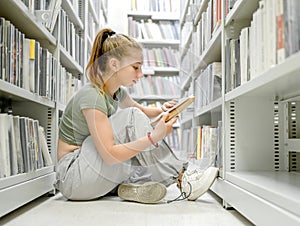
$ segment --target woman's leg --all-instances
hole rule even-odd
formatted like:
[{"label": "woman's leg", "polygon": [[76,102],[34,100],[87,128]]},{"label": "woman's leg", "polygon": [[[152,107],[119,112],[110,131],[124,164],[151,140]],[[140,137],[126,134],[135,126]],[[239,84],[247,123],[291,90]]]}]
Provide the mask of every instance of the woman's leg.
[{"label": "woman's leg", "polygon": [[[170,148],[164,142],[160,142],[159,148],[152,147],[139,154],[134,158],[125,162],[111,166],[104,163],[97,151],[91,137],[87,137],[80,149],[63,157],[57,167],[57,187],[67,199],[78,200],[88,200],[100,197],[108,193],[121,183],[143,183],[149,181],[153,181],[160,182],[167,186],[173,183],[178,176],[178,174],[182,167],[184,162],[177,159]],[[147,116],[137,108],[128,108],[117,113],[110,119],[114,132],[115,143],[126,143],[146,135],[148,131],[154,131]]]},{"label": "woman's leg", "polygon": [[[167,186],[173,183],[177,177],[182,168],[185,163],[184,161],[180,160],[176,157],[167,143],[164,140],[160,142],[158,148],[153,147],[153,146],[145,150],[136,156],[137,161],[140,166],[147,169],[145,172],[152,175],[151,177],[153,181],[160,182]],[[115,137],[115,141],[119,143],[131,141],[137,139],[146,135],[148,131],[152,132],[153,130],[149,119],[143,112],[136,108],[129,108],[118,111],[119,112],[110,118],[114,131]],[[119,126],[126,123],[126,127]]]},{"label": "woman's leg", "polygon": [[57,168],[57,187],[65,197],[71,200],[89,200],[101,197],[113,190],[117,185],[128,179],[131,173],[131,161],[129,160],[120,164],[108,165],[104,162],[98,153],[93,141],[89,135],[83,143],[80,149],[63,157],[59,162]]},{"label": "woman's leg", "polygon": [[[218,169],[210,166],[206,171],[201,170],[187,171],[188,162],[180,160],[176,157],[166,142],[159,142],[159,148],[151,147],[137,155],[134,159],[137,160],[138,164],[147,169],[146,171],[139,171],[135,169],[133,172],[137,172],[136,179],[143,178],[143,175],[149,175],[150,172],[152,180],[159,182],[167,186],[177,181],[177,183],[182,193],[182,197],[191,200],[195,200],[208,190],[211,185],[214,181],[218,173]],[[137,139],[144,136],[149,132],[153,131],[149,118],[137,108],[131,108],[121,111],[110,119],[114,127],[115,141],[121,143]],[[141,196],[135,196],[136,192],[134,186],[130,185],[127,189],[126,184],[123,193],[121,189],[124,199],[139,201]],[[119,127],[125,122],[127,126],[125,128]],[[149,200],[156,200],[152,196]],[[151,192],[147,192],[147,194],[151,194]]]}]

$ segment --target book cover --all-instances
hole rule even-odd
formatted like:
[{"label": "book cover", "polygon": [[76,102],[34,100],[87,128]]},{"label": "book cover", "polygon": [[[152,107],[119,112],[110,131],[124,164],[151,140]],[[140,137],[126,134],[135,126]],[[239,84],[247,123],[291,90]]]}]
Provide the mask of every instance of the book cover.
[{"label": "book cover", "polygon": [[22,156],[24,163],[24,172],[29,172],[30,168],[30,164],[29,159],[30,161],[29,155],[28,138],[28,118],[22,116],[22,117],[18,118],[20,119],[20,134],[21,140]]},{"label": "book cover", "polygon": [[197,144],[196,155],[196,159],[200,159],[202,156],[202,148],[201,150],[202,146],[202,127],[200,126],[198,126],[197,131]]},{"label": "book cover", "polygon": [[35,92],[35,42],[37,42],[33,39],[30,39],[29,42],[29,88],[31,92]]},{"label": "book cover", "polygon": [[[166,111],[170,114],[169,115],[166,120],[166,122],[170,121],[170,120],[178,115],[193,102],[195,101],[195,97],[193,96],[187,96],[189,97],[185,97],[179,100],[178,103],[171,108]],[[152,120],[151,121],[151,125],[154,126],[156,125],[162,116],[163,112]]]},{"label": "book cover", "polygon": [[20,129],[20,121],[19,116],[13,116],[14,132],[15,140],[15,144],[17,156],[18,172],[19,173],[24,173],[24,162],[23,158],[21,142]]},{"label": "book cover", "polygon": [[5,19],[2,17],[0,17],[0,58],[1,56],[0,63],[0,79],[3,79],[4,77],[4,75],[5,71],[3,69],[5,65],[5,48],[4,44],[6,43],[4,43],[5,37]]},{"label": "book cover", "polygon": [[8,127],[8,132],[9,150],[10,161],[11,175],[15,175],[18,174],[18,165],[17,152],[15,140],[14,125],[13,116],[11,115],[7,115],[7,119],[8,119],[7,123]]},{"label": "book cover", "polygon": [[39,86],[40,70],[40,54],[41,50],[40,43],[37,41],[35,41],[34,54],[34,93],[40,94],[39,93]]},{"label": "book cover", "polygon": [[24,38],[23,41],[23,46],[22,50],[23,54],[23,69],[22,88],[27,89],[25,90],[30,90],[30,81],[29,77],[30,73],[29,63],[30,45],[30,40],[28,38]]},{"label": "book cover", "polygon": [[284,26],[284,15],[283,4],[283,0],[277,0],[276,11],[276,31],[277,45],[276,43],[277,51],[277,63],[281,63],[284,61],[285,57],[285,45],[284,47],[285,41],[285,32],[284,32],[286,28]]},{"label": "book cover", "polygon": [[8,114],[6,113],[1,113],[0,116],[0,136],[1,140],[0,145],[0,178],[5,177],[7,177],[11,175],[10,160],[10,154],[9,150],[10,150],[9,144],[8,127]]},{"label": "book cover", "polygon": [[44,163],[41,148],[41,143],[39,137],[39,121],[37,120],[33,120],[33,135],[35,146],[35,150],[37,162],[37,167],[38,169],[43,167],[44,165]]},{"label": "book cover", "polygon": [[44,128],[41,126],[40,125],[38,129],[39,133],[39,140],[40,140],[42,155],[43,153],[44,166],[49,166],[53,164],[49,151],[47,143],[47,140],[45,135]]}]

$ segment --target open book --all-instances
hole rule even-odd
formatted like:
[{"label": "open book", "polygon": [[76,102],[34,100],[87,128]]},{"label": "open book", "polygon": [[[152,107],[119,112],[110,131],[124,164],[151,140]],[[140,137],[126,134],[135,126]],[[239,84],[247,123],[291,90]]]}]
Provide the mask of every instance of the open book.
[{"label": "open book", "polygon": [[[176,105],[175,105],[171,108],[170,108],[166,111],[170,114],[169,115],[166,120],[166,122],[167,122],[176,116],[181,112],[188,106],[193,102],[195,101],[195,97],[193,96],[187,96],[189,97],[185,97],[179,100]],[[151,125],[154,126],[156,125],[161,118],[164,112],[158,115],[158,116],[151,120]]]}]

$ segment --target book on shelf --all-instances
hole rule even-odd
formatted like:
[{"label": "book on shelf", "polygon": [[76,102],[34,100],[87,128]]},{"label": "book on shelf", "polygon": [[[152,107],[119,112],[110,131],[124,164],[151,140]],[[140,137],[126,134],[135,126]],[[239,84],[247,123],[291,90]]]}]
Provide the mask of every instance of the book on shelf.
[{"label": "book on shelf", "polygon": [[18,159],[17,153],[17,149],[15,141],[14,125],[13,116],[8,114],[7,116],[8,120],[8,135],[9,145],[10,161],[11,171],[11,175],[15,175],[18,174],[18,166],[17,157]]},{"label": "book on shelf", "polygon": [[202,107],[207,105],[221,97],[222,78],[222,63],[220,62],[213,62],[207,66],[195,80],[195,96],[198,96],[197,100],[195,104],[196,109],[200,109]]},{"label": "book on shelf", "polygon": [[51,33],[53,30],[58,17],[59,10],[61,6],[61,0],[53,0],[31,1],[31,0],[27,2],[25,0],[25,4],[29,9],[29,11],[34,12],[34,13],[37,18],[37,20],[41,22],[49,31]]},{"label": "book on shelf", "polygon": [[202,156],[202,126],[198,126],[197,131],[197,137],[196,135],[197,139],[196,152],[196,159],[200,159]]},{"label": "book on shelf", "polygon": [[20,133],[21,143],[22,155],[24,163],[24,170],[25,172],[29,172],[31,168],[30,159],[30,153],[29,144],[28,125],[28,119],[29,118],[21,116],[23,117],[20,117]]},{"label": "book on shelf", "polygon": [[144,39],[165,40],[179,40],[179,22],[177,21],[168,21],[166,20],[157,22],[156,20],[148,19],[146,21],[143,19],[138,20],[133,18],[132,16],[128,16],[128,31],[131,36],[137,39]]},{"label": "book on shelf", "polygon": [[243,84],[250,80],[249,58],[249,27],[246,27],[241,30],[240,41],[240,64],[241,84]]},{"label": "book on shelf", "polygon": [[13,116],[14,133],[15,139],[15,143],[17,155],[17,161],[18,169],[18,173],[23,173],[25,169],[24,168],[24,162],[23,158],[21,142],[20,127],[20,117],[16,115],[17,116]]},{"label": "book on shelf", "polygon": [[1,123],[0,130],[0,135],[1,139],[0,146],[0,178],[3,177],[7,177],[11,175],[10,158],[10,151],[9,153],[10,148],[9,133],[8,134],[9,128],[9,123],[8,114],[4,113],[1,113],[0,116],[0,125]]},{"label": "book on shelf", "polygon": [[131,0],[131,10],[134,11],[154,12],[179,12],[180,2],[179,0],[172,1],[166,0],[147,0],[141,1],[135,0]]},{"label": "book on shelf", "polygon": [[39,125],[39,121],[38,120],[23,116],[13,115],[6,113],[0,113],[0,118],[0,178],[8,177],[14,175],[31,172],[41,168],[45,166],[49,166],[53,164],[49,151],[46,138],[43,131],[44,131],[43,127]]},{"label": "book on shelf", "polygon": [[30,39],[29,42],[29,88],[31,92],[34,92],[35,90],[35,41],[34,39]]},{"label": "book on shelf", "polygon": [[38,134],[41,146],[41,151],[43,155],[44,160],[44,164],[45,166],[49,166],[53,164],[52,159],[50,155],[47,143],[46,134],[45,136],[44,128],[41,126],[39,126],[38,129],[39,133]]},{"label": "book on shelf", "polygon": [[[193,96],[189,96],[181,99],[171,108],[169,108],[166,112],[170,113],[166,120],[166,122],[170,121],[173,118],[177,116],[193,102],[195,101],[195,97]],[[158,115],[158,116],[151,120],[151,125],[154,126],[158,123],[164,113],[163,111],[162,113]]]}]

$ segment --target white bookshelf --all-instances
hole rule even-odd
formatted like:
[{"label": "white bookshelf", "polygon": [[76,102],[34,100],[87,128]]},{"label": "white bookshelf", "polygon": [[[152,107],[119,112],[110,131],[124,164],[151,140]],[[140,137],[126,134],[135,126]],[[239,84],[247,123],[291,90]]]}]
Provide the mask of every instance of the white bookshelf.
[{"label": "white bookshelf", "polygon": [[[136,39],[137,42],[141,44],[144,49],[144,64],[142,68],[143,73],[145,76],[133,87],[128,88],[133,99],[144,105],[154,104],[158,106],[167,101],[180,98],[179,69],[179,51],[180,47],[179,26],[179,22],[180,14],[179,10],[163,11],[156,11],[149,8],[141,2],[137,2],[137,8],[131,6],[131,2],[127,1],[129,8],[126,14],[126,18],[127,22],[125,28],[125,33]],[[174,146],[174,150],[180,148],[171,141],[174,137],[178,136],[177,132],[178,124],[175,124],[173,133],[165,140],[169,139],[169,144]],[[139,29],[143,32],[149,35],[141,36],[143,35],[137,36],[129,32]],[[167,26],[163,30],[159,28],[153,32],[154,30],[150,25],[151,23],[160,26],[163,22],[163,26]],[[180,1],[177,0],[170,3],[173,7]],[[153,0],[152,3],[157,5],[163,2]],[[157,38],[156,33],[161,33],[162,38]],[[178,28],[178,36],[173,31]],[[167,48],[166,53],[162,48]],[[150,82],[148,79],[150,75],[151,77]],[[158,54],[155,50],[159,49]],[[166,6],[169,2],[165,2]],[[142,4],[143,8],[139,8]],[[175,54],[175,58],[171,56]],[[151,64],[155,61],[155,65]]]},{"label": "white bookshelf", "polygon": [[53,183],[55,180],[55,175],[53,167],[47,167],[40,169],[36,171],[23,174],[16,175],[6,178],[0,178],[0,200],[2,204],[0,207],[0,217],[14,210],[44,194],[53,190]]},{"label": "white bookshelf", "polygon": [[[56,40],[48,30],[37,21],[37,19],[20,0],[13,1],[9,1],[5,0],[0,2],[3,7],[1,7],[1,14],[3,14],[11,17],[10,19],[13,23],[18,25],[23,33],[27,32],[28,36],[29,36],[35,39],[41,40],[42,45],[43,44],[47,45],[51,48],[55,48],[56,42]],[[46,42],[42,42],[43,40]]]},{"label": "white bookshelf", "polygon": [[297,53],[287,59],[282,63],[271,68],[264,73],[256,77],[239,87],[231,91],[225,95],[225,100],[228,101],[232,100],[238,97],[247,96],[256,96],[258,97],[263,96],[271,98],[275,96],[279,96],[281,101],[282,100],[288,99],[299,95],[299,90],[300,78],[299,73],[300,67],[299,63],[300,57],[300,53]]},{"label": "white bookshelf", "polygon": [[[53,165],[40,168],[35,170],[6,177],[0,178],[0,217],[7,214],[42,195],[49,193],[55,193],[54,184],[55,180],[56,152],[56,146],[58,134],[58,128],[59,118],[62,114],[65,108],[65,103],[58,102],[58,96],[54,99],[50,99],[0,79],[0,97],[2,101],[10,101],[13,115],[17,115],[24,116],[39,120],[40,125],[44,127],[46,135],[48,147],[53,161]],[[60,9],[64,10],[70,23],[74,25],[76,34],[83,39],[83,47],[80,51],[85,54],[82,58],[80,62],[64,47],[60,44],[61,36],[61,15],[58,15],[57,22],[58,29],[56,34],[57,38],[43,25],[35,15],[33,11],[28,9],[26,5],[20,0],[2,0],[0,3],[0,16],[11,22],[18,30],[24,34],[26,38],[34,39],[39,42],[42,48],[47,49],[58,62],[63,67],[75,77],[81,80],[84,76],[84,67],[88,59],[88,54],[91,50],[91,43],[88,49],[87,41],[93,40],[95,36],[89,37],[87,28],[88,26],[87,18],[88,12],[92,15],[95,22],[95,33],[99,31],[100,23],[106,23],[100,15],[100,12],[107,14],[107,9],[102,8],[108,4],[106,0],[100,2],[93,0],[81,0],[75,1],[65,0],[61,1]],[[60,88],[59,84],[60,82],[57,77],[55,89],[57,95]],[[57,67],[57,75],[58,77],[60,71],[59,67]]]},{"label": "white bookshelf", "polygon": [[[299,211],[300,207],[300,163],[299,115],[300,77],[300,52],[295,53],[288,57],[282,62],[271,66],[256,74],[247,81],[225,93],[226,59],[226,39],[239,37],[242,28],[250,26],[252,18],[259,6],[259,0],[252,1],[242,0],[237,0],[226,16],[225,5],[226,1],[222,1],[222,18],[223,24],[214,32],[202,54],[198,56],[199,62],[193,64],[190,71],[186,73],[190,75],[187,79],[183,80],[181,88],[183,92],[194,85],[194,81],[210,62],[222,61],[222,96],[200,109],[194,109],[193,118],[182,123],[182,129],[190,130],[200,125],[213,124],[220,120],[222,121],[222,137],[221,161],[219,177],[210,189],[222,198],[224,207],[233,207],[256,225],[300,225]],[[200,5],[196,5],[197,10],[192,10],[196,7],[187,1],[188,6],[184,11],[186,15],[181,15],[181,29],[189,22],[187,18],[194,18],[193,25],[195,30],[202,14],[211,3],[211,0],[203,0]],[[187,57],[192,49],[193,37],[184,44],[185,49],[181,53],[181,61]],[[187,32],[186,36],[193,36]]]},{"label": "white bookshelf", "polygon": [[[137,9],[137,10],[127,12],[127,18],[131,17],[133,21],[137,21],[144,20],[145,22],[149,19],[156,24],[162,21],[171,22],[169,23],[175,22],[179,22],[179,12],[162,12],[145,10],[145,9],[141,10]],[[145,49],[162,48],[166,47],[175,50],[179,51],[180,39],[169,39],[165,38],[161,39],[150,38],[152,39],[137,37],[136,39]],[[144,65],[143,68],[143,73],[146,75],[158,76],[162,77],[169,76],[179,76],[179,65],[165,66],[152,66]],[[142,100],[146,99],[152,102],[156,99],[158,101],[162,101],[169,100],[175,98],[177,98],[181,95],[175,95],[171,96],[168,94],[161,97],[154,93],[153,95],[146,94],[147,96],[151,96],[151,98],[142,98]],[[130,26],[128,23],[126,28],[128,34],[130,31]],[[136,94],[132,93],[132,95],[137,96]],[[133,36],[133,33],[128,35]],[[136,99],[141,101],[141,98]]]}]

